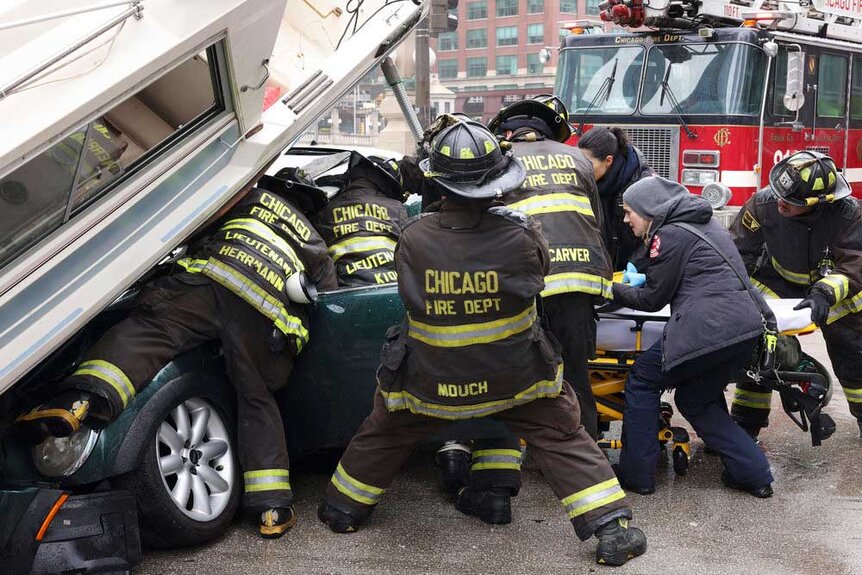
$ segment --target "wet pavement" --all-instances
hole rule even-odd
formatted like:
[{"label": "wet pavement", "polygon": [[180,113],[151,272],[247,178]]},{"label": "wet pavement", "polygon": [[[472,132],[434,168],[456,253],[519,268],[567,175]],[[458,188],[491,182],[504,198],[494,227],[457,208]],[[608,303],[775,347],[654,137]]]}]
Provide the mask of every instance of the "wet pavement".
[{"label": "wet pavement", "polygon": [[[838,423],[835,435],[818,448],[783,414],[775,394],[770,426],[761,433],[761,444],[771,463],[776,480],[774,496],[766,501],[724,488],[719,481],[722,466],[717,456],[704,454],[702,441],[693,434],[691,468],[686,476],[675,477],[668,458],[660,464],[658,490],[651,496],[630,495],[636,523],[648,537],[648,553],[618,569],[598,566],[593,561],[595,541],[579,542],[553,493],[535,470],[525,470],[522,493],[513,500],[513,522],[505,526],[489,526],[457,512],[439,486],[429,449],[419,450],[409,461],[366,526],[355,534],[335,535],[317,521],[315,510],[330,475],[306,470],[292,473],[299,523],[283,539],[272,541],[258,539],[254,525],[237,522],[223,538],[205,547],[178,551],[148,551],[136,574],[304,573],[337,574],[455,573],[462,574],[602,573],[669,575],[755,574],[762,575],[849,575],[862,573],[862,441],[843,394],[838,388],[827,411]],[[829,366],[825,347],[819,334],[802,338],[804,349]],[[673,423],[686,424],[678,415]]]}]

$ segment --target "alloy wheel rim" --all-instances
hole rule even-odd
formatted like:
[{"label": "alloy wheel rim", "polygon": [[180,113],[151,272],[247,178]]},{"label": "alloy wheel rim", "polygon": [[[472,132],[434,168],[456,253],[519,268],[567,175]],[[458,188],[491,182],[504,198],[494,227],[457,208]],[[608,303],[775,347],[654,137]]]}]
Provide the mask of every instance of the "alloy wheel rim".
[{"label": "alloy wheel rim", "polygon": [[235,486],[235,473],[233,451],[226,424],[216,410],[208,401],[195,397],[182,402],[165,418],[156,434],[156,457],[163,484],[173,502],[182,513],[195,521],[207,522],[219,517],[226,507]]}]

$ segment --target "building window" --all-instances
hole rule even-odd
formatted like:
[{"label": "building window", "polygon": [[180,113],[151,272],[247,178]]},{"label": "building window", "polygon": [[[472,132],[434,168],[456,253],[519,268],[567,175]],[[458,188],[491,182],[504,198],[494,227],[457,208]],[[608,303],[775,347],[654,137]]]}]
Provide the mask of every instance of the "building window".
[{"label": "building window", "polygon": [[204,123],[226,108],[218,84],[219,50],[214,46],[180,63],[155,81],[87,123],[79,126],[71,133],[0,180],[0,223],[0,268],[78,215],[96,201],[133,177],[137,169],[167,147],[177,144],[195,132]]},{"label": "building window", "polygon": [[438,37],[438,51],[442,52],[449,51],[455,51],[458,49],[457,32],[446,32],[444,33],[440,33]]},{"label": "building window", "polygon": [[439,79],[452,79],[457,78],[458,72],[458,63],[457,59],[442,59],[437,61],[437,70]]},{"label": "building window", "polygon": [[577,0],[560,0],[560,12],[567,13],[577,13]]},{"label": "building window", "polygon": [[484,77],[487,73],[487,59],[483,57],[466,58],[466,73],[467,77]]},{"label": "building window", "polygon": [[487,0],[478,0],[480,1],[468,2],[467,5],[467,13],[466,20],[472,20],[485,19],[488,17]]},{"label": "building window", "polygon": [[527,74],[539,74],[543,73],[544,67],[539,58],[539,54],[527,54]]},{"label": "building window", "polygon": [[517,74],[517,55],[508,55],[504,56],[496,56],[496,73],[498,76],[503,75],[513,75]]},{"label": "building window", "polygon": [[497,17],[514,16],[518,14],[518,0],[497,0],[496,7],[496,13]]},{"label": "building window", "polygon": [[496,30],[497,46],[514,46],[518,44],[518,31],[517,26],[508,26],[504,27],[498,27]]},{"label": "building window", "polygon": [[599,0],[586,0],[585,14],[590,15],[598,15],[600,11],[599,6]]},{"label": "building window", "polygon": [[544,27],[542,23],[538,23],[536,24],[529,24],[527,28],[527,44],[540,44],[544,42]]},{"label": "building window", "polygon": [[468,29],[466,33],[466,37],[467,49],[487,48],[487,30],[483,28],[480,29]]},{"label": "building window", "polygon": [[503,96],[502,101],[503,104],[511,104],[522,100],[524,96],[516,94],[508,94]]},{"label": "building window", "polygon": [[447,101],[445,102],[444,103],[444,113],[451,113],[452,111],[452,103],[448,101]]},{"label": "building window", "polygon": [[527,0],[527,14],[544,13],[544,0]]}]

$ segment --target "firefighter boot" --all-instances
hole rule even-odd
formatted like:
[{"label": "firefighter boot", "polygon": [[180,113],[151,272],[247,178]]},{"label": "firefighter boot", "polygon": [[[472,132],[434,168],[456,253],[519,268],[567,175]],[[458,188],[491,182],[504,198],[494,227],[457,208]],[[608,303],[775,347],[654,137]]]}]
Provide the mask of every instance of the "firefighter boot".
[{"label": "firefighter boot", "polygon": [[646,539],[644,533],[639,528],[629,527],[629,519],[621,518],[616,518],[598,528],[594,535],[599,539],[596,549],[596,560],[598,564],[613,566],[620,566],[624,564],[630,559],[642,555],[646,550]]},{"label": "firefighter boot", "polygon": [[446,491],[453,494],[468,484],[470,471],[471,450],[469,446],[463,443],[456,441],[447,441],[437,452],[435,456],[435,464],[440,470],[443,486]]},{"label": "firefighter boot", "polygon": [[261,514],[259,524],[259,530],[261,537],[268,539],[275,539],[281,537],[291,528],[296,524],[297,519],[293,507],[279,507],[266,510]]},{"label": "firefighter boot", "polygon": [[770,484],[754,488],[742,486],[735,482],[726,471],[722,471],[721,479],[722,483],[729,488],[746,492],[758,498],[770,498],[773,494],[773,490]]},{"label": "firefighter boot", "polygon": [[511,490],[506,488],[493,488],[489,490],[481,491],[471,487],[464,487],[458,493],[455,506],[460,512],[477,517],[484,522],[490,524],[507,524],[511,522]]},{"label": "firefighter boot", "polygon": [[94,396],[86,392],[75,390],[62,392],[48,402],[17,418],[14,423],[14,431],[23,442],[35,445],[41,443],[50,437],[68,437],[80,428],[82,423],[88,416]]},{"label": "firefighter boot", "polygon": [[373,506],[361,510],[351,509],[336,501],[328,498],[323,500],[318,507],[318,516],[319,520],[330,528],[333,532],[340,533],[348,533],[355,532],[368,518],[373,510]]}]

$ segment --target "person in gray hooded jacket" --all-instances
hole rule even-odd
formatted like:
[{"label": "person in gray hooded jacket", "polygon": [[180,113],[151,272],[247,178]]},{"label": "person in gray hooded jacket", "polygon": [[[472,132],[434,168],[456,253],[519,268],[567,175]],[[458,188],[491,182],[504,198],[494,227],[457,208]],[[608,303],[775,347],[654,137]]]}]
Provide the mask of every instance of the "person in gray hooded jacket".
[{"label": "person in gray hooded jacket", "polygon": [[[657,311],[669,303],[672,311],[661,340],[639,355],[630,371],[625,387],[626,405],[623,422],[623,444],[617,476],[628,491],[646,494],[655,490],[655,470],[659,455],[657,437],[661,391],[675,387],[675,405],[703,440],[721,456],[726,468],[721,480],[729,487],[740,489],[759,497],[770,497],[772,478],[767,460],[752,438],[729,417],[723,393],[733,373],[749,359],[762,332],[762,309],[768,309],[749,286],[743,263],[727,231],[712,216],[712,209],[705,199],[691,194],[682,185],[657,177],[647,177],[632,185],[623,195],[625,221],[646,246],[645,283],[640,287],[614,283],[613,290],[614,302],[638,310]],[[713,245],[699,237],[702,233]]]}]

